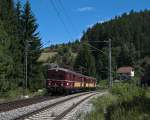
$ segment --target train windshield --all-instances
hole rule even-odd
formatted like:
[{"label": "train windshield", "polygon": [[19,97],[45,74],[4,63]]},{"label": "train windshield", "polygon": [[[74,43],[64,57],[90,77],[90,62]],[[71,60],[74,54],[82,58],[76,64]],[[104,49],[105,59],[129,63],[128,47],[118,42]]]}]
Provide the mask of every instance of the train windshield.
[{"label": "train windshield", "polygon": [[53,71],[49,71],[48,75],[48,79],[60,80],[64,80],[65,76],[64,77],[64,73]]}]

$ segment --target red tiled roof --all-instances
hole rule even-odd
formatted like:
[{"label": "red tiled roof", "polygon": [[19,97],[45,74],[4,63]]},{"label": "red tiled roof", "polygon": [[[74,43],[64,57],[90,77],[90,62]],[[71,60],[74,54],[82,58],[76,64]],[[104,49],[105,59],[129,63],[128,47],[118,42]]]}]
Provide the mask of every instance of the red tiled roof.
[{"label": "red tiled roof", "polygon": [[133,69],[134,68],[129,66],[127,67],[122,67],[118,68],[117,73],[130,73]]}]

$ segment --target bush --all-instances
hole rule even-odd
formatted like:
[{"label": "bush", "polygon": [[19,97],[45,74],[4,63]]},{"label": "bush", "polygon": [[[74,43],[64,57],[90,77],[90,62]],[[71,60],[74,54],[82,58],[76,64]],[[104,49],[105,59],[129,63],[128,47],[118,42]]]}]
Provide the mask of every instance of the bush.
[{"label": "bush", "polygon": [[48,93],[47,89],[43,88],[45,89],[39,89],[36,93],[35,91],[34,96],[43,96],[48,95]]},{"label": "bush", "polygon": [[17,99],[21,98],[21,97],[23,94],[22,88],[15,88],[17,89],[12,89],[7,92],[5,96],[7,98],[12,100],[13,99]]},{"label": "bush", "polygon": [[112,94],[106,94],[108,95],[104,95],[97,98],[95,98],[91,101],[93,105],[93,110],[85,116],[85,120],[103,120],[105,117],[107,107],[111,105],[111,104],[116,102],[117,101],[116,98],[117,100],[116,96],[110,95]]},{"label": "bush", "polygon": [[112,94],[117,95],[120,102],[125,101],[131,101],[136,97],[141,97],[145,95],[145,94],[144,90],[140,88],[133,84],[125,83],[116,83],[118,84],[114,84],[114,85],[110,91]]},{"label": "bush", "polygon": [[85,120],[125,120],[149,120],[150,116],[150,103],[149,92],[146,92],[146,95],[144,90],[140,88],[134,84],[130,83],[130,85],[127,81],[127,83],[120,83],[114,84],[114,85],[110,91],[110,93],[98,98],[96,98],[92,100],[93,108],[94,108],[91,112],[86,115]]},{"label": "bush", "polygon": [[100,80],[97,86],[98,89],[107,89],[108,87],[108,81],[106,80]]},{"label": "bush", "polygon": [[149,120],[150,116],[150,99],[144,96],[145,97],[139,98],[135,98],[131,101],[124,101],[121,103],[119,103],[113,104],[107,107],[107,112],[106,119],[109,120]]}]

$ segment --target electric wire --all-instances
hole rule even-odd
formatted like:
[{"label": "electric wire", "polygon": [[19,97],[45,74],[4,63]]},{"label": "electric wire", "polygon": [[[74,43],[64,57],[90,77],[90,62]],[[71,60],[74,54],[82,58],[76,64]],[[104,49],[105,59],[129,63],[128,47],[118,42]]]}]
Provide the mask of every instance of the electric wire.
[{"label": "electric wire", "polygon": [[108,55],[106,53],[95,47],[94,46],[87,43],[82,43],[85,44],[98,51],[101,53],[103,53],[104,55]]},{"label": "electric wire", "polygon": [[69,22],[67,23],[70,23],[71,28],[72,26],[73,31],[77,31],[75,26],[73,22],[72,21],[70,16],[66,10],[62,1],[63,0],[57,0],[62,10],[63,12],[64,10],[64,14],[66,18]]},{"label": "electric wire", "polygon": [[63,25],[65,30],[69,37],[69,39],[70,37],[72,41],[73,39],[73,37],[72,37],[70,32],[67,27],[67,26],[61,16],[59,11],[56,6],[55,2],[52,0],[50,0],[51,4],[53,8],[56,13],[56,14],[60,21]]}]

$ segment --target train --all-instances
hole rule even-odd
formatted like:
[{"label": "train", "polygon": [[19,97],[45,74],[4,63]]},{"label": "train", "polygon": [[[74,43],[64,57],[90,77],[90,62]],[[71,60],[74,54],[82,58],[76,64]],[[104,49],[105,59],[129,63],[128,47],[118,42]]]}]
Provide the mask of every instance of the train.
[{"label": "train", "polygon": [[46,88],[48,91],[48,92],[53,94],[54,93],[68,94],[70,93],[82,91],[93,90],[96,88],[96,79],[92,77],[86,76],[70,70],[69,69],[61,68],[50,68],[52,69],[48,69],[47,73]]}]

